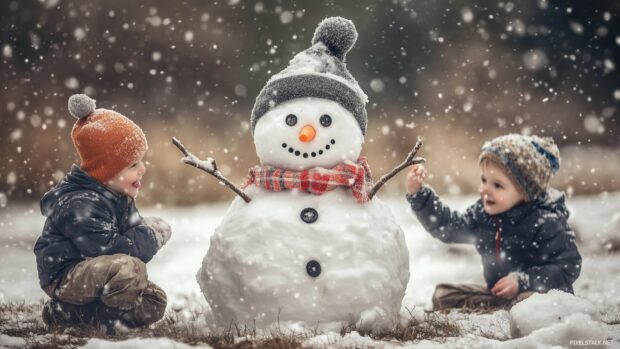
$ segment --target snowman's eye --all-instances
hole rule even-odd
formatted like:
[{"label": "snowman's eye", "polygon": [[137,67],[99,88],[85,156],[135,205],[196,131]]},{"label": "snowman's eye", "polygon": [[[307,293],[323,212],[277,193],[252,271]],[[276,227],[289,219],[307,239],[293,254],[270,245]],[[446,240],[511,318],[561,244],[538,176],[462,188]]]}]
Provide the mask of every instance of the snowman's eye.
[{"label": "snowman's eye", "polygon": [[321,125],[325,127],[329,127],[330,126],[332,122],[332,118],[329,115],[325,114],[320,117],[320,121]]},{"label": "snowman's eye", "polygon": [[288,126],[292,126],[296,125],[297,121],[297,117],[293,114],[288,114],[285,120],[285,121]]}]

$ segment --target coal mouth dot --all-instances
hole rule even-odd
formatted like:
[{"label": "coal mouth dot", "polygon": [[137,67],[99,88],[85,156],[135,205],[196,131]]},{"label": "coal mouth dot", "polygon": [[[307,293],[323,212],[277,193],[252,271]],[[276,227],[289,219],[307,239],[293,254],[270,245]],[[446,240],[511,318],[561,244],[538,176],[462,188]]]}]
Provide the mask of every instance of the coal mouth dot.
[{"label": "coal mouth dot", "polygon": [[286,150],[290,153],[295,155],[296,156],[301,156],[304,158],[312,157],[313,158],[324,154],[326,150],[330,150],[332,145],[335,145],[336,141],[332,138],[329,143],[324,146],[323,149],[319,149],[318,151],[306,152],[302,152],[290,146],[286,143],[282,143],[282,148]]}]

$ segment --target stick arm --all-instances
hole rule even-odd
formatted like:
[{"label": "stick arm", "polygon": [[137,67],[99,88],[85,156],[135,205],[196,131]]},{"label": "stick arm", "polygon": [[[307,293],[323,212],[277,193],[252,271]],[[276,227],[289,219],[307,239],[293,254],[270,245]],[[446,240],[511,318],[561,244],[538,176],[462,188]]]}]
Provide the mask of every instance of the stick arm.
[{"label": "stick arm", "polygon": [[416,164],[424,163],[426,160],[420,157],[414,157],[422,145],[422,142],[419,137],[413,149],[409,153],[404,161],[397,166],[388,173],[382,176],[374,185],[369,192],[368,196],[371,199],[385,183],[405,168],[411,165]]},{"label": "stick arm", "polygon": [[184,157],[181,159],[184,163],[205,171],[215,177],[242,198],[247,203],[251,202],[251,198],[220,173],[214,158],[207,158],[207,160],[202,160],[187,150],[187,148],[175,137],[172,138],[172,143],[183,153]]}]

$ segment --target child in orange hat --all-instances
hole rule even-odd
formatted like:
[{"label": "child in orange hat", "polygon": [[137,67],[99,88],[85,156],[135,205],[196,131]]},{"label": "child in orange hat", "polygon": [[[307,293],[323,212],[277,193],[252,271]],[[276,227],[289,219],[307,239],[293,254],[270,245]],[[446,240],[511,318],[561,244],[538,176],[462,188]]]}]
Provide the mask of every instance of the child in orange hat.
[{"label": "child in orange hat", "polygon": [[81,160],[80,166],[75,165],[57,186],[44,195],[41,201],[41,210],[46,219],[43,230],[34,247],[41,288],[53,299],[47,301],[43,309],[43,321],[50,327],[59,327],[89,325],[102,326],[110,335],[118,324],[130,327],[144,326],[162,319],[166,305],[166,294],[162,289],[147,279],[146,265],[171,236],[170,226],[159,217],[142,217],[134,204],[146,170],[143,159],[148,146],[144,133],[134,122],[115,111],[95,108],[95,101],[82,94],[71,96],[68,105],[69,112],[78,119],[71,132],[72,139]]}]

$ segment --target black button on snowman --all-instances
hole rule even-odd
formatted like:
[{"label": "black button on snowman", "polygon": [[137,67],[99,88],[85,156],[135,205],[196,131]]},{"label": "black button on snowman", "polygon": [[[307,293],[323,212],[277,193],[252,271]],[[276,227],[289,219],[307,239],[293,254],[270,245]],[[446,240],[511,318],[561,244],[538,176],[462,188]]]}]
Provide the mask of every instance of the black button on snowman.
[{"label": "black button on snowman", "polygon": [[[313,208],[306,208],[301,211],[300,218],[306,223],[311,224],[317,221],[318,217],[318,212]],[[319,276],[321,272],[321,267],[320,263],[314,260],[312,260],[307,263],[306,268],[308,275],[315,278]]]},{"label": "black button on snowman", "polygon": [[314,260],[312,260],[307,263],[306,268],[308,275],[315,278],[319,276],[321,272],[321,267],[320,263]]},{"label": "black button on snowman", "polygon": [[310,224],[311,224],[317,221],[319,216],[318,211],[313,208],[306,208],[301,211],[300,216],[303,222]]}]

